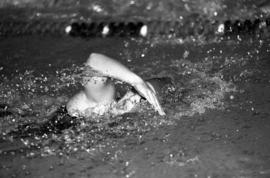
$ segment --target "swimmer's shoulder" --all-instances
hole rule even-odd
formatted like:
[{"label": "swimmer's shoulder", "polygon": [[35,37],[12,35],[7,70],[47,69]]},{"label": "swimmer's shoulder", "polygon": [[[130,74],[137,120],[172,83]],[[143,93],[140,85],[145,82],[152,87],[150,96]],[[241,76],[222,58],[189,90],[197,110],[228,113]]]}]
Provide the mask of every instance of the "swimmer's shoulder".
[{"label": "swimmer's shoulder", "polygon": [[66,105],[66,108],[69,113],[72,111],[79,110],[84,110],[90,107],[93,107],[97,104],[93,101],[90,101],[87,97],[84,91],[80,91],[71,98]]}]

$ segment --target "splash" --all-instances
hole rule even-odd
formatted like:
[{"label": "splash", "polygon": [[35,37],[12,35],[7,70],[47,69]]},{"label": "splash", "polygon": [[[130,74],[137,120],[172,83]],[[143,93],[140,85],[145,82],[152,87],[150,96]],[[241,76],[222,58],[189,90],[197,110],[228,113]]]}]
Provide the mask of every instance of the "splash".
[{"label": "splash", "polygon": [[[147,102],[143,102],[135,113],[130,113],[119,116],[106,115],[98,117],[93,115],[88,118],[76,118],[73,123],[63,123],[63,129],[48,129],[42,133],[40,128],[53,119],[56,121],[64,122],[63,118],[68,121],[73,120],[65,114],[56,114],[59,110],[67,101],[81,86],[83,78],[92,76],[93,72],[86,72],[83,66],[72,65],[71,67],[58,70],[54,73],[41,74],[36,71],[28,71],[14,74],[12,82],[8,78],[3,77],[1,85],[1,111],[5,111],[1,121],[1,136],[4,140],[8,140],[14,142],[21,142],[28,153],[28,157],[55,155],[66,155],[83,151],[90,154],[103,150],[106,146],[114,147],[117,140],[131,136],[139,138],[146,133],[156,128],[163,126],[172,125],[184,116],[192,116],[195,114],[202,114],[209,110],[226,108],[225,98],[227,93],[237,91],[233,83],[225,80],[222,72],[230,66],[239,64],[242,60],[234,56],[228,60],[224,60],[213,57],[209,57],[205,60],[198,59],[193,62],[188,59],[190,52],[185,50],[182,58],[174,59],[167,61],[166,65],[158,65],[154,72],[150,65],[134,65],[132,70],[136,71],[143,76],[169,76],[174,79],[175,87],[167,90],[164,94],[164,99],[161,103],[167,113],[166,117],[158,116]],[[123,57],[128,56],[141,56],[140,51],[144,54],[148,53],[151,47],[147,47],[142,50],[129,50],[129,48],[125,48],[123,52]],[[22,125],[25,125],[33,131],[28,134],[24,134]],[[216,60],[221,61],[219,65],[222,70],[213,70],[216,66]],[[162,61],[154,61],[158,64],[162,64]]]}]

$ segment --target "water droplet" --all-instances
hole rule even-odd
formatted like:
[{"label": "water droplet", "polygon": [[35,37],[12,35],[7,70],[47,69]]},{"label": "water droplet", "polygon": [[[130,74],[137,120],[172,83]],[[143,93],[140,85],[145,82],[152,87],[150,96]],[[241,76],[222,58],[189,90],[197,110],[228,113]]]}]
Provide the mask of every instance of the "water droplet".
[{"label": "water droplet", "polygon": [[141,36],[146,37],[148,32],[148,28],[147,25],[143,25],[140,30],[140,34]]},{"label": "water droplet", "polygon": [[99,13],[103,11],[101,6],[97,4],[94,4],[92,7],[93,10]]},{"label": "water droplet", "polygon": [[109,34],[110,30],[110,29],[108,25],[105,25],[102,30],[102,34],[103,36],[107,36]]},{"label": "water droplet", "polygon": [[[72,29],[71,25],[68,25],[65,29],[66,34],[69,34],[70,33]],[[49,63],[49,65],[50,65],[50,64]]]},{"label": "water droplet", "polygon": [[22,165],[22,170],[26,170],[27,166],[26,165]]}]

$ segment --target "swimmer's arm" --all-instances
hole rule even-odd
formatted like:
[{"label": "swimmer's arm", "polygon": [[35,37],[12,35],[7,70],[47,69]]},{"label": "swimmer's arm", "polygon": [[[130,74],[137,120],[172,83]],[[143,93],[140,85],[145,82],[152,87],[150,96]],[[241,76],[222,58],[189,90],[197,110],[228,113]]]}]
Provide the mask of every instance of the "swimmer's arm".
[{"label": "swimmer's arm", "polygon": [[162,108],[155,94],[155,91],[146,84],[143,79],[131,71],[126,67],[122,64],[113,59],[101,54],[93,53],[92,53],[88,59],[86,63],[86,65],[90,66],[90,67],[106,76],[114,78],[125,82],[128,83],[134,87],[142,96],[146,98],[149,103],[153,105],[155,109],[159,112],[160,115],[165,115],[165,113]]},{"label": "swimmer's arm", "polygon": [[136,83],[140,83],[144,82],[141,77],[140,77],[131,71],[125,66],[117,61],[104,55],[95,53],[92,53],[89,57],[86,63],[86,65],[90,66],[90,67],[106,76],[110,77],[123,81],[132,85]]}]

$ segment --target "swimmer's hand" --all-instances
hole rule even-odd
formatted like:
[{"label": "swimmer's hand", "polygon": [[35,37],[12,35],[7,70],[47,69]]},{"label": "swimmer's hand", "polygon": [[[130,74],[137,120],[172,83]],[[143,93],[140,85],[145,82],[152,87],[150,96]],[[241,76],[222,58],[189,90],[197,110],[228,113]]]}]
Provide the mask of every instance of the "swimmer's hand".
[{"label": "swimmer's hand", "polygon": [[147,84],[144,82],[141,82],[137,83],[133,83],[133,87],[144,97],[145,97],[148,102],[153,105],[154,109],[161,115],[166,115],[159,102],[156,96],[156,94],[154,90],[151,86],[151,84]]}]

